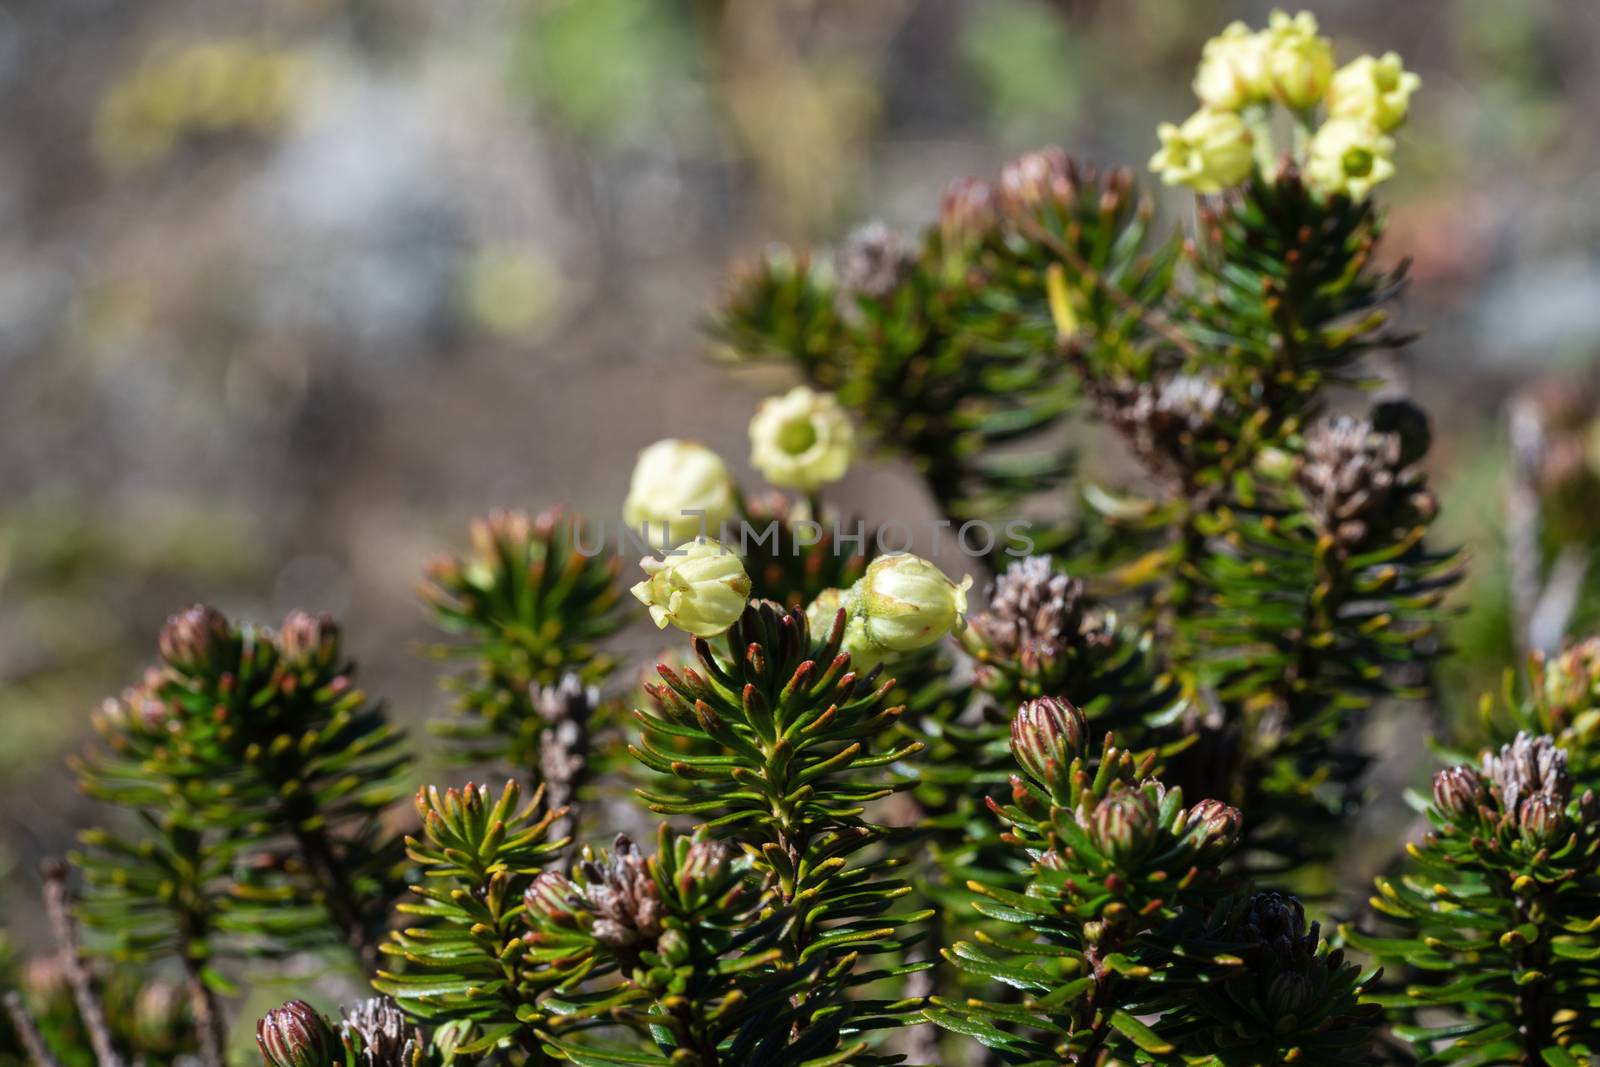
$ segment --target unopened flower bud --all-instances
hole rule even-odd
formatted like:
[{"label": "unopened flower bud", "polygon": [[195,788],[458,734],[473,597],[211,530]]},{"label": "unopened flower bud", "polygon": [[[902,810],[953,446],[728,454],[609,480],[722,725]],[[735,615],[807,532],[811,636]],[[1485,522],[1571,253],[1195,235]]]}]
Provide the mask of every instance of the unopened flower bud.
[{"label": "unopened flower bud", "polygon": [[1568,647],[1554,657],[1536,656],[1533,668],[1534,681],[1538,691],[1536,696],[1554,721],[1564,726],[1572,724],[1585,712],[1600,709],[1600,636],[1591,636]]},{"label": "unopened flower bud", "polygon": [[695,442],[667,438],[642,450],[632,473],[629,492],[623,507],[624,521],[634,528],[648,523],[647,538],[652,545],[662,548],[714,533],[735,513],[735,486],[724,462],[715,452]]},{"label": "unopened flower bud", "polygon": [[993,230],[997,221],[995,193],[989,183],[972,177],[958,178],[947,187],[941,205],[939,224],[942,242],[946,253],[964,252],[983,242]]},{"label": "unopened flower bud", "polygon": [[1435,807],[1448,818],[1458,819],[1474,816],[1485,797],[1482,780],[1474,770],[1466,766],[1456,766],[1439,771],[1433,778],[1432,790]]},{"label": "unopened flower bud", "polygon": [[213,676],[235,669],[241,644],[238,635],[225,616],[211,607],[197,604],[169,617],[160,633],[159,648],[162,659],[171,667],[181,673],[194,676]]},{"label": "unopened flower bud", "polygon": [[1128,864],[1142,858],[1154,843],[1158,829],[1159,809],[1156,801],[1141,790],[1126,789],[1110,794],[1094,808],[1090,821],[1090,836],[1096,848],[1116,864]]},{"label": "unopened flower bud", "polygon": [[1421,86],[1421,77],[1404,69],[1400,55],[1392,51],[1379,58],[1364,54],[1341,68],[1332,77],[1328,95],[1328,109],[1331,117],[1351,119],[1368,123],[1381,131],[1390,131],[1402,124],[1407,116],[1410,96]]},{"label": "unopened flower bud", "polygon": [[1319,127],[1310,143],[1305,171],[1306,183],[1325,196],[1343,195],[1357,201],[1365,199],[1376,185],[1391,178],[1396,173],[1393,161],[1394,141],[1376,127],[1362,121],[1333,117]]},{"label": "unopened flower bud", "polygon": [[840,608],[848,609],[850,595],[849,591],[836,588],[829,588],[821,591],[806,609],[806,615],[813,642],[825,640],[830,633]]},{"label": "unopened flower bud", "polygon": [[697,636],[709,638],[725,632],[741,617],[753,586],[739,556],[716,541],[701,539],[681,546],[661,560],[645,557],[640,565],[650,577],[632,586],[632,594],[649,608],[650,615],[660,629],[670,624]]},{"label": "unopened flower bud", "polygon": [[852,423],[832,393],[820,393],[798,385],[785,394],[762,402],[749,426],[752,465],[774,485],[811,491],[845,476],[855,450],[855,433]]},{"label": "unopened flower bud", "polygon": [[1071,191],[1074,181],[1073,164],[1060,148],[1053,146],[1026,153],[1002,167],[998,198],[1003,213],[1016,220],[1035,211],[1045,203],[1061,199]]},{"label": "unopened flower bud", "polygon": [[1088,730],[1084,718],[1076,707],[1064,699],[1046,697],[1027,701],[1021,705],[1011,724],[1011,751],[1019,766],[1042,787],[1054,791],[1065,790],[1067,772],[1074,761],[1083,754]]},{"label": "unopened flower bud", "polygon": [[536,927],[545,923],[563,926],[573,926],[577,924],[577,913],[580,909],[578,890],[566,876],[557,871],[545,871],[538,874],[524,892],[523,901],[528,922]]},{"label": "unopened flower bud", "polygon": [[913,555],[903,553],[875,558],[856,586],[864,636],[870,644],[892,652],[907,652],[932,645],[948,633],[964,628],[971,577],[965,577],[959,585],[951,581],[936,565]]},{"label": "unopened flower bud", "polygon": [[1254,164],[1254,138],[1249,128],[1238,114],[1230,111],[1200,110],[1179,125],[1161,123],[1157,130],[1162,146],[1150,159],[1150,169],[1160,174],[1162,181],[1168,185],[1185,184],[1204,194],[1214,194],[1241,182],[1250,175]]},{"label": "unopened flower bud", "polygon": [[720,895],[727,886],[733,869],[734,854],[727,844],[712,839],[697,836],[685,851],[677,871],[677,888],[680,895],[691,907],[700,902]]},{"label": "unopened flower bud", "polygon": [[1265,62],[1267,78],[1274,96],[1289,108],[1305,111],[1320,101],[1327,90],[1333,75],[1334,59],[1331,41],[1318,35],[1318,20],[1309,12],[1302,12],[1292,17],[1281,11],[1273,11],[1270,16],[1268,28],[1265,32]]},{"label": "unopened flower bud", "polygon": [[1236,21],[1225,28],[1220,34],[1206,42],[1193,84],[1194,91],[1205,107],[1212,110],[1231,111],[1265,99],[1269,91],[1265,67],[1266,43],[1264,35],[1256,33],[1243,23]]},{"label": "unopened flower bud", "polygon": [[897,658],[899,654],[870,639],[865,622],[859,615],[852,615],[846,622],[841,644],[841,651],[850,655],[850,670],[859,676],[867,675],[876,668]]},{"label": "unopened flower bud", "polygon": [[1275,1023],[1289,1017],[1299,1020],[1304,1019],[1307,1013],[1316,1003],[1316,989],[1307,975],[1291,971],[1277,975],[1271,982],[1267,990],[1266,1004],[1271,1020]]},{"label": "unopened flower bud", "polygon": [[1537,793],[1522,802],[1517,815],[1521,839],[1533,849],[1556,846],[1566,837],[1568,826],[1564,803],[1560,798],[1544,793]]},{"label": "unopened flower bud", "polygon": [[292,1000],[269,1012],[258,1021],[256,1032],[258,1046],[269,1067],[328,1067],[343,1059],[342,1045],[332,1029],[319,1013],[303,1000]]},{"label": "unopened flower bud", "polygon": [[1190,808],[1184,820],[1184,835],[1196,847],[1196,858],[1212,861],[1220,860],[1232,850],[1237,841],[1242,828],[1243,818],[1240,810],[1215,799],[1207,798],[1200,801]]},{"label": "unopened flower bud", "polygon": [[287,616],[277,635],[277,645],[285,662],[296,668],[314,666],[324,668],[333,665],[339,656],[341,637],[339,625],[328,615],[315,615],[302,611],[294,611]]}]

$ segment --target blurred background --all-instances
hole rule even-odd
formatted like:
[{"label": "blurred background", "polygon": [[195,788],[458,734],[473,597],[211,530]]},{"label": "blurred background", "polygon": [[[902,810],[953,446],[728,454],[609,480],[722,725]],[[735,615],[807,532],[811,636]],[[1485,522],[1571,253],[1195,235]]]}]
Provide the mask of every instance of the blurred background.
[{"label": "blurred background", "polygon": [[[89,815],[61,761],[87,734],[89,709],[136,677],[165,615],[193,599],[270,622],[295,606],[339,613],[368,687],[416,724],[446,703],[412,646],[430,632],[413,590],[425,556],[464,543],[467,519],[494,504],[535,508],[564,499],[595,518],[616,519],[635,452],[662,435],[696,436],[747,472],[745,426],[756,402],[785,379],[715,365],[701,329],[731,261],[773,239],[826,246],[871,217],[910,229],[931,220],[945,182],[1044,143],[1144,172],[1158,120],[1184,118],[1200,43],[1234,17],[1261,24],[1269,5],[1205,0],[303,0],[169,1],[7,0],[0,8],[0,883],[7,915],[32,910],[37,857],[62,851]],[[1445,712],[1466,712],[1530,638],[1591,619],[1600,581],[1586,566],[1600,535],[1600,452],[1593,370],[1600,341],[1600,11],[1590,0],[1311,3],[1343,59],[1395,49],[1425,82],[1400,141],[1400,176],[1380,193],[1391,208],[1388,256],[1412,255],[1414,283],[1399,310],[1424,336],[1392,371],[1435,412],[1447,533],[1474,550]],[[866,463],[843,484],[843,500],[871,518],[931,513],[905,471]],[[1169,221],[1183,220],[1184,197],[1161,193]]]}]

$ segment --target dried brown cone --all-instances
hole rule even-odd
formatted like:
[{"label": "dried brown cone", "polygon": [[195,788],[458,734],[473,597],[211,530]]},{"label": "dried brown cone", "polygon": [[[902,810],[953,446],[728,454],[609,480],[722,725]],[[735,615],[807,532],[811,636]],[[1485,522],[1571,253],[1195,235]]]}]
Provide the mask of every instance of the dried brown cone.
[{"label": "dried brown cone", "polygon": [[1523,801],[1538,793],[1556,798],[1563,807],[1571,797],[1574,783],[1567,769],[1567,754],[1547,735],[1535,736],[1521,731],[1512,742],[1495,751],[1485,752],[1482,761],[1482,774],[1499,800],[1502,812],[1516,815]]},{"label": "dried brown cone", "polygon": [[1144,467],[1176,491],[1188,494],[1202,493],[1203,474],[1216,463],[1235,436],[1231,431],[1237,415],[1236,408],[1217,382],[1199,375],[1175,375],[1156,382],[1123,382],[1100,386],[1095,392],[1103,417],[1121,435]]},{"label": "dried brown cone", "polygon": [[405,1015],[392,999],[380,996],[363,1001],[344,1014],[342,1030],[359,1038],[361,1052],[357,1061],[360,1067],[411,1067],[422,1040],[420,1032],[416,1027],[408,1025]]},{"label": "dried brown cone", "polygon": [[629,948],[654,942],[661,932],[662,904],[658,888],[646,860],[628,836],[619,834],[608,857],[601,861],[587,859],[580,865],[586,882],[584,893],[590,910],[595,917],[592,932],[596,940],[613,948]]},{"label": "dried brown cone", "polygon": [[908,264],[908,253],[901,238],[879,220],[865,224],[853,231],[836,253],[835,269],[840,296],[849,304],[858,296],[878,300],[885,299],[895,291],[904,279]]},{"label": "dried brown cone", "polygon": [[1408,465],[1401,433],[1376,431],[1368,420],[1340,414],[1317,421],[1305,434],[1305,451],[1296,476],[1309,512],[1346,552],[1358,549],[1373,540],[1429,520],[1437,511],[1436,499],[1423,483],[1421,473]]},{"label": "dried brown cone", "polygon": [[1104,642],[1108,639],[1088,616],[1084,582],[1056,571],[1051,556],[1034,556],[1012,562],[994,584],[988,609],[970,621],[996,660],[1019,661],[1028,656],[1057,658],[1082,640]]}]

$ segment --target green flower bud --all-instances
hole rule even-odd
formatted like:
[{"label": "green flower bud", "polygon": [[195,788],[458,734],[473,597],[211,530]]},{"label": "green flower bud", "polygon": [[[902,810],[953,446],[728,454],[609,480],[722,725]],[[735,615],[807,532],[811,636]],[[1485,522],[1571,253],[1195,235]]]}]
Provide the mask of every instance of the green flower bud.
[{"label": "green flower bud", "polygon": [[753,586],[739,556],[716,541],[702,539],[682,545],[660,561],[646,556],[640,564],[650,578],[634,585],[630,592],[649,609],[650,615],[660,629],[670,624],[697,636],[709,638],[725,632],[741,617]]},{"label": "green flower bud", "polygon": [[1159,807],[1156,801],[1142,790],[1126,789],[1113,793],[1101,801],[1092,812],[1089,828],[1091,839],[1098,850],[1115,864],[1131,864],[1142,858],[1154,844],[1159,827]]},{"label": "green flower bud", "polygon": [[1232,851],[1242,829],[1242,813],[1237,809],[1218,800],[1208,798],[1200,801],[1190,808],[1184,820],[1184,836],[1196,849],[1196,858],[1214,862],[1220,860]]},{"label": "green flower bud", "polygon": [[1566,838],[1569,827],[1564,804],[1560,798],[1546,793],[1538,793],[1522,801],[1518,814],[1519,828],[1522,841],[1530,847],[1535,849],[1558,846]]},{"label": "green flower bud", "polygon": [[197,604],[169,617],[159,635],[159,648],[162,659],[173,669],[185,675],[211,677],[236,669],[241,643],[238,633],[223,615],[211,607]]},{"label": "green flower bud", "polygon": [[848,590],[836,588],[822,590],[806,609],[806,615],[812,640],[816,642],[824,640],[831,631],[839,609],[844,608],[848,613],[851,595]]},{"label": "green flower bud", "polygon": [[677,887],[680,897],[692,907],[703,901],[716,897],[726,888],[733,871],[733,852],[725,843],[697,835],[685,851],[677,872]]},{"label": "green flower bud", "polygon": [[1083,754],[1087,735],[1087,725],[1079,710],[1067,700],[1047,697],[1028,701],[1022,704],[1011,724],[1011,751],[1019,766],[1040,785],[1053,792],[1063,792],[1067,785],[1066,776],[1072,762]]},{"label": "green flower bud", "polygon": [[1308,976],[1294,972],[1286,972],[1275,977],[1267,988],[1266,1003],[1271,1022],[1276,1023],[1292,1017],[1296,1020],[1303,1019],[1309,1010],[1315,1006],[1317,1000],[1315,987]]},{"label": "green flower bud", "polygon": [[1073,164],[1059,147],[1051,147],[1029,152],[1008,163],[1002,168],[998,195],[999,205],[1003,214],[1015,221],[1020,221],[1047,203],[1066,199],[1073,192],[1075,175]]},{"label": "green flower bud", "polygon": [[1438,772],[1433,778],[1432,789],[1435,806],[1440,813],[1452,819],[1474,818],[1486,795],[1482,780],[1474,770],[1466,766],[1456,766]]},{"label": "green flower bud", "polygon": [[844,477],[855,451],[855,429],[832,393],[820,393],[799,385],[782,396],[765,400],[748,426],[752,446],[751,463],[771,484],[811,491]]},{"label": "green flower bud", "polygon": [[1265,33],[1265,67],[1272,94],[1289,108],[1303,111],[1317,104],[1327,91],[1333,75],[1334,59],[1331,41],[1318,35],[1318,20],[1309,12],[1302,12],[1292,17],[1281,11],[1275,11],[1270,14],[1269,26]]},{"label": "green flower bud", "polygon": [[1396,173],[1393,161],[1394,141],[1370,124],[1352,119],[1334,118],[1328,120],[1316,131],[1309,146],[1305,174],[1307,184],[1325,196],[1343,195],[1357,201],[1365,199],[1376,185],[1389,179]]},{"label": "green flower bud", "polygon": [[1410,97],[1421,85],[1420,76],[1404,70],[1400,55],[1391,51],[1380,58],[1364,55],[1340,68],[1332,77],[1328,95],[1329,116],[1365,122],[1386,133],[1403,123],[1407,115]]},{"label": "green flower bud", "polygon": [[1222,33],[1206,42],[1193,84],[1194,91],[1206,109],[1232,111],[1266,98],[1270,89],[1266,76],[1266,37],[1251,30],[1242,22],[1235,21],[1225,28]]},{"label": "green flower bud", "polygon": [[984,242],[995,228],[998,217],[994,190],[986,181],[968,177],[954,180],[947,188],[941,203],[939,226],[944,250],[948,253],[962,253]]},{"label": "green flower bud", "polygon": [[1162,146],[1151,158],[1149,166],[1168,185],[1186,184],[1202,194],[1214,194],[1241,182],[1250,175],[1254,165],[1254,138],[1249,128],[1239,115],[1230,111],[1201,110],[1192,115],[1180,126],[1169,123],[1160,124],[1157,131]]},{"label": "green flower bud", "polygon": [[256,1032],[258,1046],[269,1067],[327,1067],[343,1060],[342,1044],[324,1018],[303,1000],[293,1000],[269,1012],[258,1021]]},{"label": "green flower bud", "polygon": [[657,549],[715,533],[735,513],[735,486],[725,464],[715,452],[695,442],[667,438],[642,450],[632,474],[629,492],[623,507],[624,520],[631,528],[649,523],[648,539]]},{"label": "green flower bud", "polygon": [[884,647],[871,639],[864,620],[855,614],[847,619],[840,650],[850,656],[850,670],[861,677],[868,674],[874,669],[896,658],[898,654]]},{"label": "green flower bud", "polygon": [[865,639],[872,645],[890,652],[908,652],[932,645],[950,632],[964,627],[968,593],[972,580],[968,575],[958,586],[931,563],[913,555],[901,553],[874,559],[856,586]]},{"label": "green flower bud", "polygon": [[1562,726],[1573,724],[1582,713],[1600,708],[1600,636],[1591,636],[1568,647],[1554,657],[1535,656],[1532,671],[1538,698],[1549,712],[1553,721]]},{"label": "green flower bud", "polygon": [[286,618],[277,635],[277,643],[281,656],[288,665],[297,668],[311,667],[326,668],[335,664],[339,656],[341,645],[341,635],[339,625],[328,615],[315,616],[303,611],[294,611]]},{"label": "green flower bud", "polygon": [[523,899],[526,919],[530,925],[537,927],[547,924],[566,927],[579,926],[579,914],[582,910],[581,899],[577,889],[566,875],[556,871],[545,871],[538,874],[525,891]]}]

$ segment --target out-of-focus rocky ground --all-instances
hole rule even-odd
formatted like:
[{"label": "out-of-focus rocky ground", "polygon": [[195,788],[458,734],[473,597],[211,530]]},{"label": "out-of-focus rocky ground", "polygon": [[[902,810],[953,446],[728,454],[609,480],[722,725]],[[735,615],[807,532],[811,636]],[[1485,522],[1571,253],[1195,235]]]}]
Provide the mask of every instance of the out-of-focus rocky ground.
[{"label": "out-of-focus rocky ground", "polygon": [[[1267,4],[1180,0],[702,0],[241,0],[235,3],[8,0],[0,9],[0,862],[9,914],[27,914],[36,857],[61,851],[89,814],[62,767],[99,699],[132,679],[166,613],[195,598],[268,621],[299,605],[340,614],[369,686],[415,723],[444,703],[410,646],[429,632],[412,590],[426,554],[462,542],[468,517],[492,505],[536,506],[564,499],[592,516],[615,519],[635,451],[661,435],[697,436],[745,468],[745,424],[756,401],[784,378],[716,366],[700,329],[730,261],[774,239],[826,244],[873,215],[909,228],[927,220],[946,181],[1050,140],[1093,160],[1145,166],[1158,120],[1182,118],[1199,43],[1233,17],[1264,21]],[[1475,612],[1457,633],[1480,682],[1507,663],[1509,626],[1502,545],[1502,403],[1524,381],[1594,364],[1600,339],[1600,9],[1582,0],[1461,0],[1426,4],[1312,3],[1343,57],[1395,48],[1424,79],[1391,186],[1390,252],[1415,258],[1403,319],[1427,333],[1396,371],[1436,412],[1449,531],[1476,544]],[[915,483],[893,465],[866,464],[845,482],[841,500],[871,517],[928,515]],[[1408,727],[1393,746],[1420,748]]]}]

